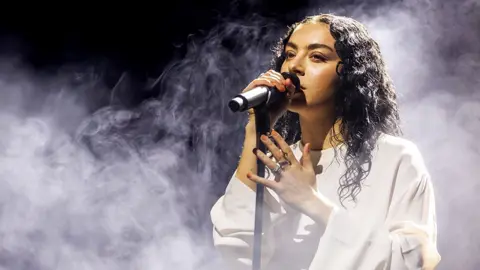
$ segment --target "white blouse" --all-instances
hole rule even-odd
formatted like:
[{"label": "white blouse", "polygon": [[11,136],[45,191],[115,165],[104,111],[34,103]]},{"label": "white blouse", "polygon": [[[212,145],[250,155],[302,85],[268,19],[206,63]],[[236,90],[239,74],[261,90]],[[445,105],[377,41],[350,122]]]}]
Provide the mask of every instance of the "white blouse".
[{"label": "white blouse", "polygon": [[[356,203],[344,199],[345,209],[340,203],[338,194],[339,180],[346,168],[341,157],[345,151],[345,146],[338,147],[338,158],[335,158],[334,148],[318,151],[311,151],[312,160],[316,165],[318,191],[337,205],[332,213],[326,226],[316,223],[306,215],[297,212],[281,201],[273,191],[267,188],[265,192],[264,216],[263,220],[262,269],[301,270],[299,269],[324,270],[363,269],[367,270],[388,269],[421,269],[421,247],[417,236],[406,231],[422,232],[430,241],[431,246],[436,254],[436,232],[435,201],[433,187],[422,157],[416,146],[408,140],[388,135],[382,135],[379,139],[373,155],[370,173],[364,181]],[[235,171],[224,194],[211,209],[211,218],[214,226],[213,231],[214,244],[225,261],[225,269],[251,269],[253,249],[253,237],[255,213],[255,192],[235,177]],[[297,159],[301,158],[303,146],[300,141],[291,146]]]}]

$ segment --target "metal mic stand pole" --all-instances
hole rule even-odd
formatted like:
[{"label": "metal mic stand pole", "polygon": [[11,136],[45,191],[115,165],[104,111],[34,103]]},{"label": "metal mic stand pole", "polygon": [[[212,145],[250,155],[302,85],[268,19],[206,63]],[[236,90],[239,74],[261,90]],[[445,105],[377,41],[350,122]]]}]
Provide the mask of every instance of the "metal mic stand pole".
[{"label": "metal mic stand pole", "polygon": [[[264,185],[257,183],[256,188],[256,200],[255,213],[254,236],[253,256],[252,263],[252,270],[261,270],[261,260],[262,236],[263,216],[264,194],[265,189]],[[256,133],[256,148],[266,154],[266,147],[260,139],[260,136],[270,131],[270,120],[269,113],[264,103],[254,108],[255,113]],[[257,175],[263,178],[265,175],[265,164],[257,158]]]}]

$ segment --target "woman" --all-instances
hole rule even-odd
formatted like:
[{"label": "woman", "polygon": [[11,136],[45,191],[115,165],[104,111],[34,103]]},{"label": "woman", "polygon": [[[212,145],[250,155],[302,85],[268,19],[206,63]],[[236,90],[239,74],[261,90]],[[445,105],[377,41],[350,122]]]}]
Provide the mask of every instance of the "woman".
[{"label": "woman", "polygon": [[[253,245],[256,182],[266,186],[262,253],[262,269],[370,269],[433,269],[440,260],[436,247],[435,199],[431,181],[421,155],[414,144],[399,137],[398,116],[394,87],[387,73],[377,44],[359,22],[349,18],[325,14],[306,18],[291,27],[278,46],[274,69],[263,74],[246,87],[245,92],[259,85],[275,86],[281,91],[288,91],[288,101],[270,114],[274,124],[278,118],[276,129],[288,131],[282,135],[273,130],[270,136],[261,136],[272,157],[255,149],[255,118],[251,114],[245,129],[245,141],[239,165],[224,194],[211,209],[214,243],[226,261],[226,269],[251,269]],[[300,78],[301,90],[296,93],[290,79],[285,80],[278,72],[293,72]],[[256,161],[257,157],[267,166],[266,179],[257,176]]]}]

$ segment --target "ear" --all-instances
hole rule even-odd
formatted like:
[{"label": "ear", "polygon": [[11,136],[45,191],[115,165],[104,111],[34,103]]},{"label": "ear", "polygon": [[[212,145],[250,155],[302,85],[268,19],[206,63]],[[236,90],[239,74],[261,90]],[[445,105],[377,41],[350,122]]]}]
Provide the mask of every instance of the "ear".
[{"label": "ear", "polygon": [[336,72],[339,77],[340,77],[344,74],[342,74],[343,68],[343,64],[345,64],[341,61],[339,61],[336,66]]}]

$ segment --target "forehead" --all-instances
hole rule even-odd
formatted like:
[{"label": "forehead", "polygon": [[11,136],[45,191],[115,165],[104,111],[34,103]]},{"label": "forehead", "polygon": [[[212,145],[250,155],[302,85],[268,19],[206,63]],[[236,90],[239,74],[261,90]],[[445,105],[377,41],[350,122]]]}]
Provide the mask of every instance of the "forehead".
[{"label": "forehead", "polygon": [[307,46],[313,43],[319,43],[327,45],[333,47],[335,42],[335,41],[331,34],[330,35],[329,25],[322,23],[306,23],[308,24],[303,24],[296,27],[291,36],[289,41],[294,43],[301,47]]}]

